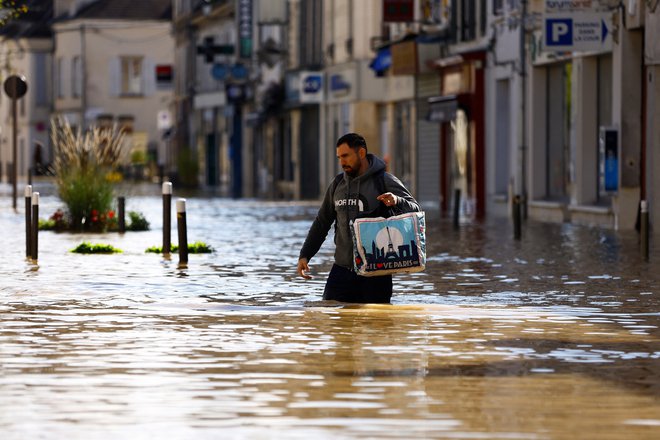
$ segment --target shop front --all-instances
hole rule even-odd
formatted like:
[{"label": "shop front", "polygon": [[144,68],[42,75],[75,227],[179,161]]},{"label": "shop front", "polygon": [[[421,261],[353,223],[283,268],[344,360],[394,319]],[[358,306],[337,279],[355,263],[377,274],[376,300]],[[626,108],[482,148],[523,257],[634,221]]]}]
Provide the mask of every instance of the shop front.
[{"label": "shop front", "polygon": [[439,69],[441,94],[435,97],[428,98],[429,107],[427,119],[440,124],[440,168],[439,172],[440,186],[440,208],[443,215],[456,211],[463,220],[479,219],[485,217],[485,156],[484,85],[484,52],[475,52],[436,60],[435,65]]}]

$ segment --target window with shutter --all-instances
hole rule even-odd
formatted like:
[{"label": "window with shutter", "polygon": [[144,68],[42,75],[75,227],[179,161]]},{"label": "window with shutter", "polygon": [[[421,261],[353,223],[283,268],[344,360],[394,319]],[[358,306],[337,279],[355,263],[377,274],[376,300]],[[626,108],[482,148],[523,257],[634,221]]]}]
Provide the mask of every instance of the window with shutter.
[{"label": "window with shutter", "polygon": [[145,91],[144,77],[144,62],[143,57],[138,57],[130,56],[130,57],[121,57],[121,94],[127,96],[143,95]]},{"label": "window with shutter", "polygon": [[71,87],[73,97],[80,97],[82,94],[83,79],[82,76],[82,65],[80,56],[74,56],[72,59],[72,77],[71,75],[72,83],[72,89]]}]

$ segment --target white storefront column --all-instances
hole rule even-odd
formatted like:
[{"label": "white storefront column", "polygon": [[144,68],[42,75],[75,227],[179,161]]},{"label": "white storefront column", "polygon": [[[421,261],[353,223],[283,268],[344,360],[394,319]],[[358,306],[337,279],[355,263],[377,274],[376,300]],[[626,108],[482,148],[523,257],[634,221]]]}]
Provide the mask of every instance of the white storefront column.
[{"label": "white storefront column", "polygon": [[615,215],[615,228],[627,230],[634,228],[637,217],[638,206],[640,194],[640,165],[642,135],[641,128],[642,59],[643,33],[639,31],[628,31],[620,19],[618,34],[618,44],[615,39],[613,50],[613,92],[612,99],[614,124],[619,127],[620,137],[620,186],[618,194],[613,197],[613,208]]},{"label": "white storefront column", "polygon": [[572,116],[574,120],[574,136],[572,149],[574,153],[574,185],[571,197],[571,205],[592,205],[597,200],[597,170],[598,156],[597,119],[598,111],[596,107],[597,103],[598,84],[595,80],[597,76],[597,57],[583,57],[573,59],[573,80],[572,85],[573,107]]},{"label": "white storefront column", "polygon": [[528,174],[529,184],[528,193],[530,200],[539,200],[544,199],[546,195],[547,163],[546,145],[547,141],[547,70],[543,67],[535,67],[530,70],[528,85],[529,108],[531,112],[530,119],[528,126],[529,146],[528,164],[529,164]]}]

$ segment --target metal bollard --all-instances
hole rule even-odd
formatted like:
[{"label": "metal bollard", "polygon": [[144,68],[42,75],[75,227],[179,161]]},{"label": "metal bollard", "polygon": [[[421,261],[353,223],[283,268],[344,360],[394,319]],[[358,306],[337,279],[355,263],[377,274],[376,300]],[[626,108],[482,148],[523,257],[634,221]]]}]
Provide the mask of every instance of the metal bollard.
[{"label": "metal bollard", "polygon": [[163,254],[171,254],[171,210],[172,188],[172,182],[164,182],[162,185],[163,211],[163,219],[162,250]]},{"label": "metal bollard", "polygon": [[454,228],[458,229],[459,227],[460,208],[461,198],[461,190],[459,189],[455,189],[454,194],[453,217],[453,222]]},{"label": "metal bollard", "polygon": [[39,192],[32,192],[32,219],[31,235],[30,244],[31,250],[30,255],[33,260],[38,260],[38,231],[39,209]]},{"label": "metal bollard", "polygon": [[646,262],[649,260],[649,220],[648,203],[645,199],[640,202],[640,228],[641,250],[642,256]]},{"label": "metal bollard", "polygon": [[179,246],[179,264],[186,264],[188,261],[187,229],[186,220],[186,199],[181,198],[176,201],[177,219],[178,236]]},{"label": "metal bollard", "polygon": [[124,233],[126,229],[125,218],[125,197],[118,197],[118,228],[120,233]]},{"label": "metal bollard", "polygon": [[31,200],[32,198],[32,186],[28,184],[25,188],[25,217],[26,239],[26,257],[30,258],[31,254],[31,236],[32,222],[31,218],[32,204]]},{"label": "metal bollard", "polygon": [[521,239],[521,218],[522,214],[521,205],[522,200],[520,195],[516,195],[513,200],[513,213],[514,233],[514,237],[517,241]]}]

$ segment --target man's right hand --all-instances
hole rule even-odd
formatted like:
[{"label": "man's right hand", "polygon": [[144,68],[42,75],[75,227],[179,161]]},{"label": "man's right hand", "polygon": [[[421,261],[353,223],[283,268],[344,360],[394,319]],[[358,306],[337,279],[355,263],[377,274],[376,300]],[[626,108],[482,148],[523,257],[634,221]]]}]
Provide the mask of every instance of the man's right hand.
[{"label": "man's right hand", "polygon": [[312,277],[308,274],[310,270],[308,264],[308,260],[305,258],[301,258],[298,260],[297,271],[298,275],[306,279],[311,279]]}]

